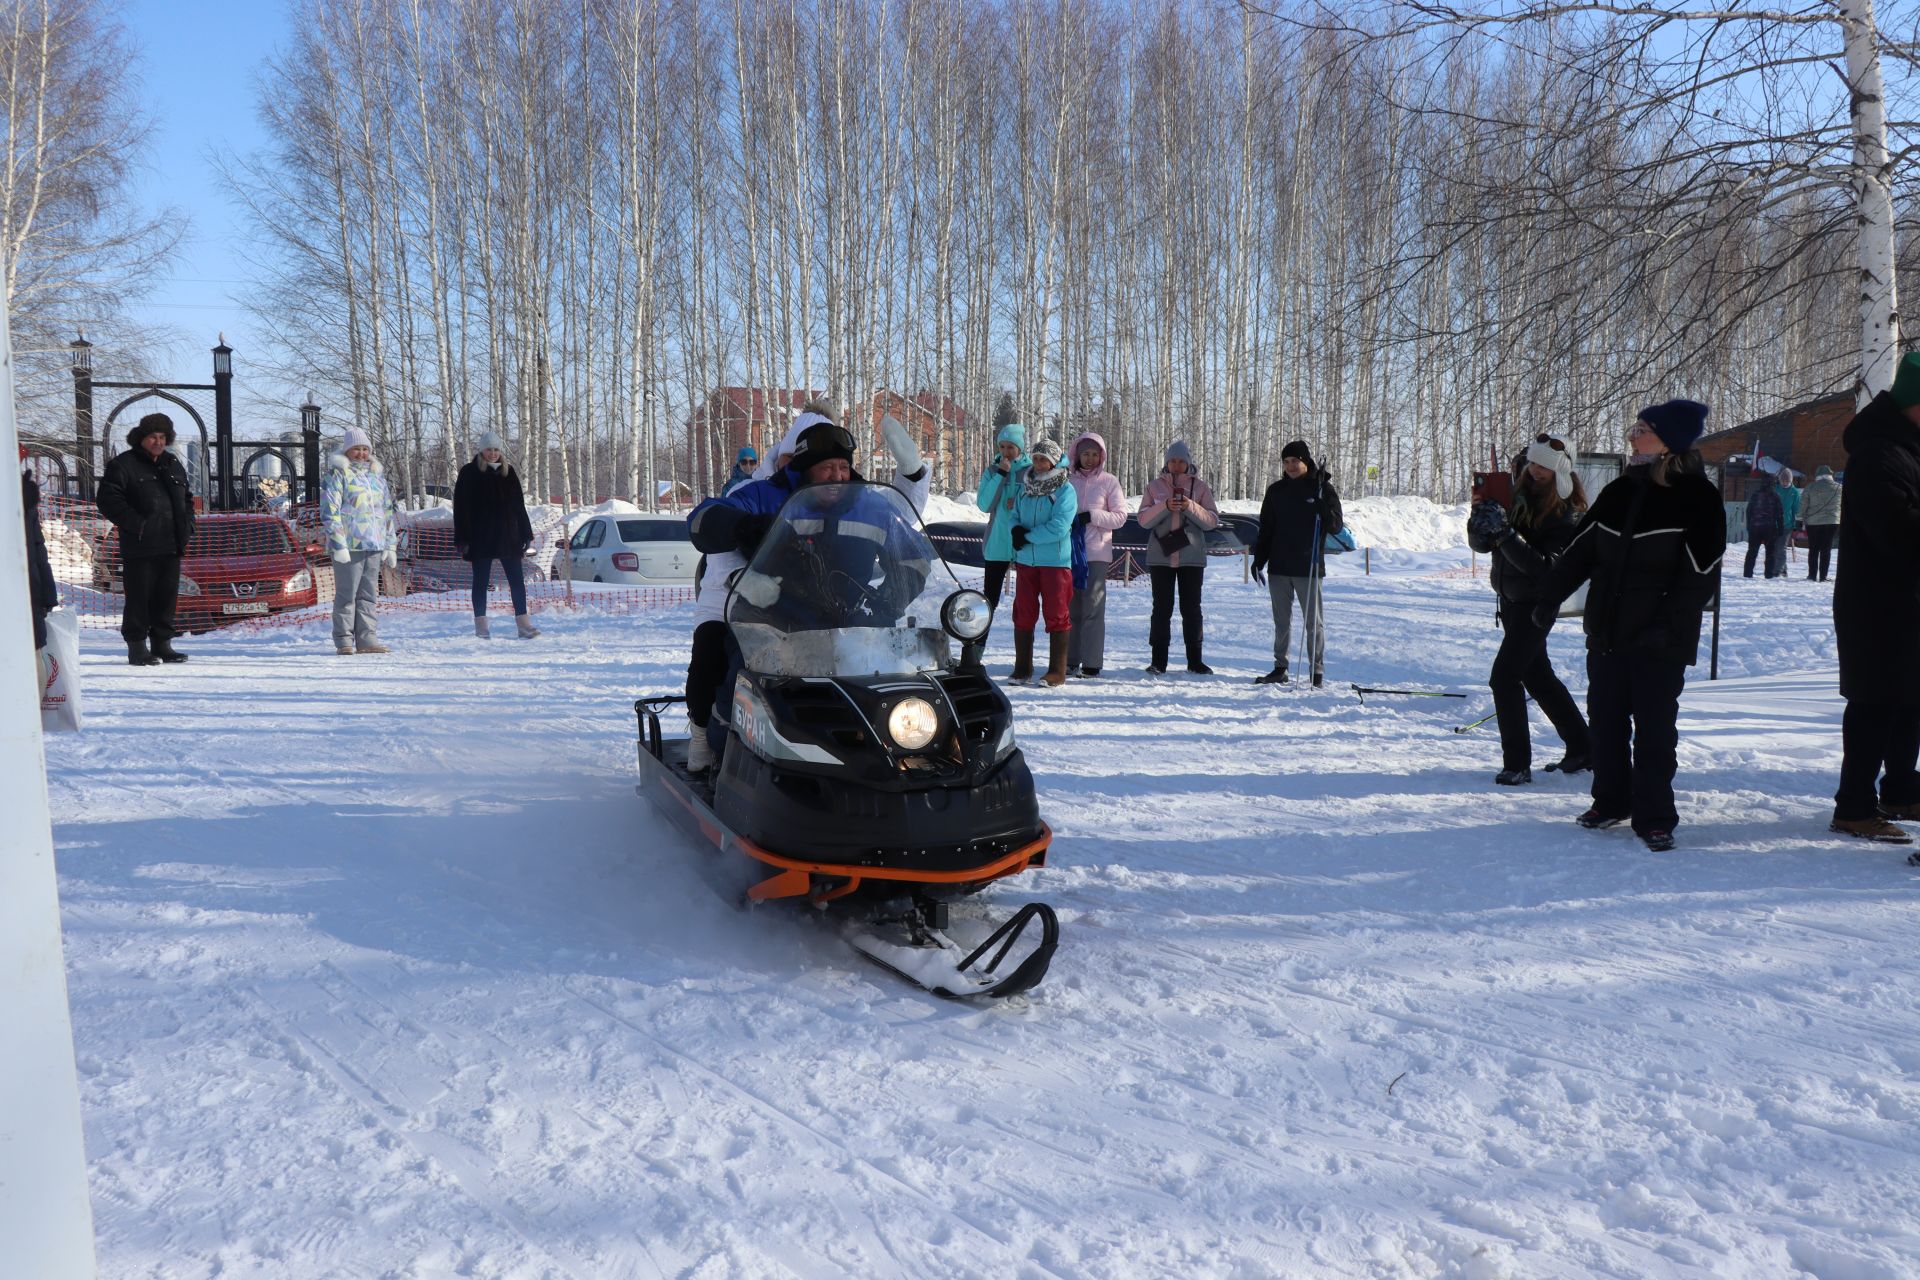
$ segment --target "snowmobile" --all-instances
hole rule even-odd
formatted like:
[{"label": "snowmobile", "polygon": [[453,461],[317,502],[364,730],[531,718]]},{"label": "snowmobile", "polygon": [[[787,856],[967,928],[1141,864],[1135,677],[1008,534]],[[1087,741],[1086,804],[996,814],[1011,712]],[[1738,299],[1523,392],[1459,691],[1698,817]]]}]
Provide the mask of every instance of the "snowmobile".
[{"label": "snowmobile", "polygon": [[749,904],[794,899],[832,912],[846,940],[863,955],[935,994],[950,997],[1007,996],[1042,980],[1058,942],[1057,918],[1045,903],[1028,903],[970,950],[950,935],[950,906],[996,881],[1045,864],[1052,833],[1039,815],[1034,782],[1015,738],[1010,702],[980,667],[980,645],[992,619],[986,597],[959,584],[904,496],[889,486],[852,482],[802,487],[787,501],[729,592],[727,618],[737,674],[715,713],[726,712],[724,745],[711,775],[688,773],[686,740],[663,738],[659,714],[684,698],[670,695],[638,699],[640,791],[694,838],[754,872],[743,894]]}]

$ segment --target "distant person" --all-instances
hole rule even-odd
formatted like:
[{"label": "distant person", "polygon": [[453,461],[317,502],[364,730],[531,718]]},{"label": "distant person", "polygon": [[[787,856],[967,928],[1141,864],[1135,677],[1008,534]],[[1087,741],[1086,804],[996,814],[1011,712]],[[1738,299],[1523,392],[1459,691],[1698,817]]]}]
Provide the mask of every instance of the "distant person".
[{"label": "distant person", "polygon": [[1892,822],[1920,820],[1920,600],[1920,351],[1901,358],[1893,388],[1874,397],[1844,429],[1846,496],[1839,524],[1840,564],[1832,601],[1838,651],[1840,690],[1846,701],[1842,724],[1843,756],[1831,830],[1854,837],[1896,844],[1911,844],[1912,836]]},{"label": "distant person", "polygon": [[187,656],[173,648],[181,560],[195,528],[190,482],[184,467],[170,449],[176,438],[172,420],[162,412],[145,415],[127,435],[129,450],[116,455],[103,470],[96,498],[97,509],[117,528],[125,594],[121,632],[128,648],[128,663],[138,666],[186,662]]},{"label": "distant person", "polygon": [[476,438],[477,454],[458,472],[453,497],[454,537],[458,554],[472,563],[471,599],[476,637],[491,636],[487,614],[492,564],[497,560],[508,584],[518,637],[531,639],[541,634],[530,618],[523,563],[534,539],[521,481],[516,469],[504,457],[502,437],[489,429]]},{"label": "distant person", "polygon": [[322,485],[321,513],[334,574],[333,637],[338,655],[387,653],[389,649],[378,640],[376,618],[381,566],[397,564],[395,504],[381,464],[373,456],[368,433],[352,426],[345,433],[342,449],[331,457]]},{"label": "distant person", "polygon": [[1298,600],[1302,615],[1304,642],[1312,685],[1317,689],[1323,685],[1325,637],[1322,604],[1326,538],[1345,528],[1341,499],[1322,468],[1315,464],[1306,442],[1295,440],[1282,449],[1282,476],[1269,486],[1264,497],[1250,566],[1253,579],[1268,588],[1273,618],[1274,668],[1255,683],[1288,683],[1293,603]]},{"label": "distant person", "polygon": [[721,491],[722,497],[745,484],[752,482],[758,462],[758,454],[752,445],[743,445],[737,452],[733,467]]},{"label": "distant person", "polygon": [[1588,677],[1588,717],[1592,747],[1592,805],[1576,819],[1583,828],[1601,829],[1627,821],[1651,851],[1671,850],[1678,821],[1672,784],[1677,767],[1677,712],[1687,667],[1697,661],[1702,615],[1717,591],[1725,543],[1725,516],[1718,490],[1703,477],[1695,444],[1704,430],[1708,406],[1689,400],[1672,400],[1644,408],[1627,434],[1632,456],[1624,473],[1602,489],[1565,552],[1542,577],[1532,622],[1543,631],[1552,624],[1560,603],[1584,582],[1591,582],[1584,612]]},{"label": "distant person", "polygon": [[1098,677],[1104,664],[1106,588],[1112,557],[1112,534],[1126,523],[1129,512],[1120,481],[1106,469],[1107,448],[1103,436],[1090,432],[1078,436],[1070,447],[1071,467],[1068,478],[1077,493],[1076,539],[1081,541],[1084,585],[1076,581],[1072,595],[1067,671],[1070,676]]},{"label": "distant person", "polygon": [[1756,559],[1764,549],[1764,577],[1770,579],[1785,574],[1785,548],[1788,528],[1780,484],[1762,481],[1750,490],[1746,511],[1747,541],[1743,577],[1753,578]]},{"label": "distant person", "polygon": [[23,511],[25,526],[30,609],[32,618],[36,652],[45,650],[47,643],[46,616],[59,605],[58,585],[53,571],[41,521],[41,491],[29,466],[27,447],[21,446],[19,451],[22,469]]},{"label": "distant person", "polygon": [[1014,501],[1010,540],[1017,569],[1013,621],[1016,658],[1011,678],[1014,683],[1030,683],[1034,676],[1034,628],[1042,621],[1049,640],[1049,662],[1042,682],[1054,688],[1066,683],[1068,646],[1071,627],[1071,538],[1077,512],[1077,493],[1060,464],[1062,452],[1058,444],[1043,438],[1030,447],[1030,465]]},{"label": "distant person", "polygon": [[1191,452],[1185,441],[1175,440],[1165,451],[1163,471],[1145,488],[1138,519],[1148,536],[1146,561],[1153,594],[1149,636],[1151,656],[1148,672],[1162,675],[1167,669],[1172,613],[1176,592],[1179,600],[1188,672],[1210,676],[1214,671],[1203,661],[1204,623],[1202,596],[1207,558],[1206,533],[1219,525],[1219,513],[1212,489],[1193,466]]},{"label": "distant person", "polygon": [[[1790,545],[1792,532],[1800,527],[1800,517],[1803,495],[1795,483],[1797,476],[1790,468],[1782,466],[1776,476],[1776,484],[1782,505],[1783,521]],[[1787,562],[1783,557],[1780,568],[1780,576],[1787,577]]]},{"label": "distant person", "polygon": [[996,615],[1006,577],[1012,564],[1014,548],[1011,539],[1014,503],[1026,479],[1030,464],[1025,426],[1019,423],[1009,423],[998,430],[995,439],[995,455],[983,470],[976,493],[976,504],[988,517],[983,549],[984,593]]},{"label": "distant person", "polygon": [[1541,628],[1532,618],[1542,578],[1571,542],[1588,505],[1571,446],[1557,435],[1541,432],[1516,465],[1511,508],[1489,499],[1476,505],[1468,521],[1468,541],[1474,552],[1491,555],[1490,581],[1499,601],[1497,616],[1504,634],[1489,676],[1501,741],[1502,768],[1493,781],[1505,787],[1532,783],[1532,755],[1527,700],[1530,694],[1554,726],[1565,746],[1563,758],[1547,769],[1571,773],[1584,771],[1590,764],[1591,747],[1587,725],[1572,695],[1554,671],[1547,644],[1551,623]]},{"label": "distant person", "polygon": [[1832,549],[1840,527],[1842,507],[1842,489],[1830,466],[1823,464],[1817,467],[1814,480],[1809,484],[1803,498],[1802,515],[1808,538],[1808,579],[1827,582],[1831,563]]}]

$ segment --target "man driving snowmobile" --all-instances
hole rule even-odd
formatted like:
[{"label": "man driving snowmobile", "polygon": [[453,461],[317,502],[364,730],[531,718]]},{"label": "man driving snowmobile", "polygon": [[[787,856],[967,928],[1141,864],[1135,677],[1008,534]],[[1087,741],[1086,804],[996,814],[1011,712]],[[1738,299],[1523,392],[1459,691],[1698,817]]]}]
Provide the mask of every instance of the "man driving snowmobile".
[{"label": "man driving snowmobile", "polygon": [[[921,590],[932,567],[914,544],[899,536],[900,526],[889,504],[877,498],[852,465],[856,441],[849,431],[822,417],[800,431],[789,463],[769,477],[700,504],[689,518],[689,538],[702,553],[734,552],[750,561],[791,496],[801,488],[821,488],[828,502],[795,524],[775,563],[742,571],[735,582],[733,611],[744,620],[756,620],[780,601],[782,625],[790,629],[827,628],[850,615],[873,627],[891,627]],[[732,687],[741,663],[738,646],[728,637],[726,672],[716,689],[706,737],[716,749],[724,739]],[[804,590],[781,593],[786,583],[805,584]]]}]

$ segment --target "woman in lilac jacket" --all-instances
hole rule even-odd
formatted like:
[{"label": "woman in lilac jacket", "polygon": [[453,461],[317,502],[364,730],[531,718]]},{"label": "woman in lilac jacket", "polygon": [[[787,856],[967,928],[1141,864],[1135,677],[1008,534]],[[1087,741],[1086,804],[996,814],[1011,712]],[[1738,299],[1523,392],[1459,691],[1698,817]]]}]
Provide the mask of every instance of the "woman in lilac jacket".
[{"label": "woman in lilac jacket", "polygon": [[1139,522],[1148,535],[1147,563],[1153,598],[1148,637],[1153,656],[1147,671],[1157,675],[1166,671],[1170,641],[1170,620],[1177,589],[1189,672],[1211,676],[1213,670],[1203,661],[1203,621],[1201,597],[1207,558],[1205,533],[1219,525],[1218,509],[1211,489],[1193,467],[1191,453],[1185,441],[1176,441],[1166,449],[1164,471],[1146,487],[1139,512]]},{"label": "woman in lilac jacket", "polygon": [[1077,537],[1085,539],[1086,586],[1074,588],[1070,605],[1071,625],[1067,670],[1071,676],[1097,677],[1104,662],[1106,582],[1112,555],[1112,533],[1124,525],[1129,514],[1121,485],[1105,467],[1107,449],[1103,437],[1090,431],[1074,439],[1068,453],[1073,463],[1068,477],[1078,497]]}]

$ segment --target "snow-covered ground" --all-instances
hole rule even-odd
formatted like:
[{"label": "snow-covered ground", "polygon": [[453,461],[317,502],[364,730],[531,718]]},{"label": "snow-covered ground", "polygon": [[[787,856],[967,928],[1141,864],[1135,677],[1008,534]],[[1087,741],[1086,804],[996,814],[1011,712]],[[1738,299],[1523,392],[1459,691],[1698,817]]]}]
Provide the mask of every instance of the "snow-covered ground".
[{"label": "snow-covered ground", "polygon": [[[1920,1274],[1919,875],[1897,853],[1825,834],[1839,751],[1827,586],[1730,581],[1721,682],[1697,669],[1683,709],[1679,850],[1654,856],[1623,832],[1580,832],[1578,780],[1496,790],[1493,729],[1449,730],[1490,710],[1482,682],[1497,640],[1487,582],[1467,576],[1465,553],[1432,548],[1334,567],[1328,691],[1251,686],[1270,661],[1266,596],[1221,561],[1208,581],[1210,679],[1144,677],[1145,585],[1112,593],[1109,676],[1060,691],[1016,690],[1021,735],[1057,835],[1050,868],[986,895],[998,909],[1040,896],[1059,907],[1064,941],[1046,985],[1013,1003],[961,1008],[910,991],[786,910],[735,911],[697,875],[695,849],[633,793],[633,696],[681,684],[687,610],[640,618],[544,613],[539,641],[474,640],[460,615],[395,615],[388,657],[335,658],[319,628],[197,638],[185,668],[128,669],[104,636],[87,636],[88,732],[48,743],[70,977],[103,1277],[618,1278],[629,1277],[1759,1277],[1886,1280]],[[1465,699],[1354,698],[1349,682],[1468,691]],[[1574,686],[1584,685],[1571,633],[1553,645]],[[1541,723],[1536,759],[1559,754]]]}]

